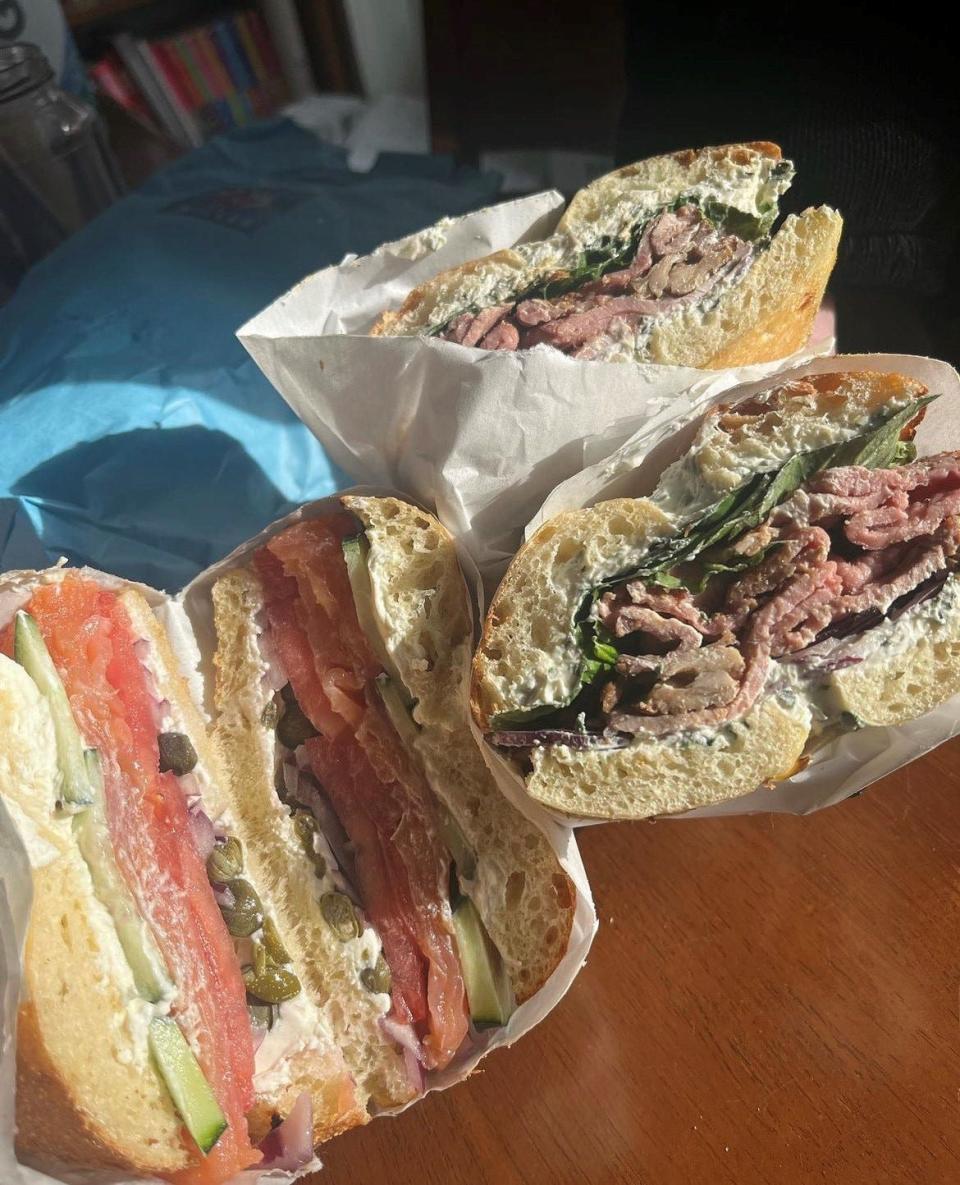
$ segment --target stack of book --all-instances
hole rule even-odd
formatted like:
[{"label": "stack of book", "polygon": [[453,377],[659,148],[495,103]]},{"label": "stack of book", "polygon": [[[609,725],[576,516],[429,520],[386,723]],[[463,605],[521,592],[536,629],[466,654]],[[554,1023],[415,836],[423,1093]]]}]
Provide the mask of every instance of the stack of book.
[{"label": "stack of book", "polygon": [[202,144],[208,137],[272,113],[289,98],[287,79],[263,16],[257,10],[238,10],[202,25],[169,35],[144,41],[123,33],[113,39],[113,49],[92,67],[93,78],[102,91],[140,118],[146,118],[179,143],[188,147]]}]

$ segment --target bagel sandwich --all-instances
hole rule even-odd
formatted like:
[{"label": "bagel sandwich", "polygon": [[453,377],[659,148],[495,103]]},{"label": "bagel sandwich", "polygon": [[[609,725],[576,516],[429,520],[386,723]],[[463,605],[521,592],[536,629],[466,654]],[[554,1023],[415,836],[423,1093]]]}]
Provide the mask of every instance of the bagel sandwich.
[{"label": "bagel sandwich", "polygon": [[[502,797],[470,729],[467,694],[474,633],[468,595],[453,541],[433,516],[395,498],[344,496],[277,527],[219,567],[205,596],[217,641],[214,660],[215,740],[239,806],[242,828],[259,835],[253,859],[285,878],[288,905],[297,920],[290,936],[290,951],[302,951],[309,978],[313,937],[335,913],[346,920],[332,927],[333,939],[349,948],[362,945],[361,929],[376,934],[375,960],[362,971],[381,1029],[401,1042],[407,1077],[368,1085],[373,1109],[396,1107],[460,1064],[548,980],[568,947],[574,915],[575,889],[542,831]],[[325,959],[313,959],[317,991],[332,991]]]},{"label": "bagel sandwich", "polygon": [[839,214],[825,205],[788,216],[774,234],[779,198],[790,184],[795,169],[775,144],[760,142],[681,151],[630,164],[594,181],[575,195],[552,236],[544,241],[520,244],[439,273],[410,292],[399,309],[384,311],[370,331],[375,336],[430,336],[478,349],[516,351],[544,345],[578,359],[646,362],[712,368],[760,363],[791,355],[808,341],[835,259],[843,222]]},{"label": "bagel sandwich", "polygon": [[921,715],[960,691],[960,453],[918,457],[912,437],[935,393],[897,373],[841,372],[796,378],[707,413],[688,451],[664,471],[650,497],[616,499],[549,518],[517,553],[491,603],[473,665],[471,700],[476,724],[535,800],[561,814],[588,819],[627,819],[677,813],[739,797],[797,772],[815,749],[851,729],[899,724]]}]

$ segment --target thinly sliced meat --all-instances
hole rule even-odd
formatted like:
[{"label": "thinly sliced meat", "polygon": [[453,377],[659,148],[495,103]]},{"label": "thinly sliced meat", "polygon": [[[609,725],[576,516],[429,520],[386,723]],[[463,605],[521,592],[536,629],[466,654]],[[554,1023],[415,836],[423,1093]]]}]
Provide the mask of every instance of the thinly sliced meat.
[{"label": "thinly sliced meat", "polygon": [[[179,992],[173,1012],[188,1039],[230,1125],[209,1154],[175,1177],[183,1185],[218,1185],[261,1158],[249,1141],[244,1113],[253,1105],[254,1053],[244,987],[231,938],[221,916],[193,840],[185,796],[173,774],[160,774],[153,699],[147,673],[136,653],[138,638],[117,593],[70,573],[63,580],[39,587],[25,607],[36,621],[62,679],[75,718],[86,744],[99,750],[103,769],[109,831],[117,862],[143,916],[147,920]],[[12,641],[8,628],[0,644],[10,654]]]},{"label": "thinly sliced meat", "polygon": [[519,330],[508,321],[500,321],[485,335],[479,343],[479,347],[483,349],[512,351],[517,349],[519,344]]},{"label": "thinly sliced meat", "polygon": [[[357,529],[354,517],[343,512],[289,527],[255,555],[254,563],[263,584],[269,635],[279,653],[299,705],[321,734],[304,744],[312,772],[323,787],[354,848],[356,874],[365,909],[380,934],[392,978],[392,994],[396,1019],[414,1022],[421,1040],[424,1064],[433,1069],[447,1065],[467,1034],[466,997],[452,928],[447,890],[449,855],[441,840],[430,789],[412,762],[382,706],[374,681],[382,670],[358,621],[340,542]],[[328,694],[330,688],[346,696],[343,701]]]},{"label": "thinly sliced meat", "polygon": [[692,626],[675,618],[663,617],[653,609],[635,605],[628,605],[621,608],[616,617],[613,632],[618,638],[638,632],[648,635],[657,642],[685,649],[697,648],[701,643],[701,633]]},{"label": "thinly sliced meat", "polygon": [[542,299],[530,299],[517,304],[515,311],[515,319],[521,326],[530,327],[541,324],[552,319],[556,314],[555,308],[549,301]]},{"label": "thinly sliced meat", "polygon": [[[960,552],[960,454],[939,454],[898,469],[837,468],[817,474],[759,526],[740,539],[733,550],[746,555],[776,543],[756,567],[732,579],[719,610],[710,615],[684,590],[665,592],[632,580],[597,601],[597,618],[612,636],[626,639],[639,632],[651,650],[670,646],[666,654],[619,655],[615,678],[604,685],[599,704],[609,720],[608,731],[659,736],[686,729],[715,728],[748,712],[762,687],[770,662],[807,649],[824,638],[850,636],[876,626],[897,605],[907,606],[936,593]],[[712,665],[711,656],[722,653],[734,642],[746,663],[742,670]],[[624,681],[644,677],[644,700],[634,704],[620,703],[628,693],[636,695],[638,686]],[[706,642],[694,646],[681,627]],[[720,643],[705,641],[718,632]]]},{"label": "thinly sliced meat", "polygon": [[585,311],[572,313],[565,317],[539,325],[526,332],[522,339],[524,349],[540,344],[547,344],[563,350],[571,350],[583,345],[605,331],[615,318],[638,320],[642,317],[655,315],[659,310],[656,300],[635,296],[616,296],[608,298],[597,298],[604,301]]},{"label": "thinly sliced meat", "polygon": [[960,513],[960,488],[935,494],[928,500],[911,502],[907,510],[897,507],[881,507],[855,515],[845,524],[844,533],[851,542],[866,549],[875,550],[888,547],[892,544],[911,540],[922,535],[932,535],[945,519]]},{"label": "thinly sliced meat", "polygon": [[465,346],[477,346],[495,325],[510,311],[512,306],[507,304],[486,308],[476,314],[460,341]]},{"label": "thinly sliced meat", "polygon": [[674,211],[666,211],[657,218],[650,232],[650,239],[653,250],[657,256],[674,254],[686,249],[691,243],[702,216],[697,208],[691,205],[685,205]]}]

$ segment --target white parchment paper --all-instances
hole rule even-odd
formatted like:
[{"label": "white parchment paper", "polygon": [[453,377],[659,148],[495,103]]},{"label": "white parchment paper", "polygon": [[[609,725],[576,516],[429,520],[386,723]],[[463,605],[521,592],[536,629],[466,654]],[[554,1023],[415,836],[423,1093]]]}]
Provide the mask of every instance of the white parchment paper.
[{"label": "white parchment paper", "polygon": [[[46,1165],[44,1173],[16,1162],[14,1149],[15,1022],[20,990],[23,946],[31,895],[29,863],[17,830],[0,800],[0,1055],[0,1185],[54,1185],[55,1181],[78,1185],[141,1185],[147,1179],[106,1172],[86,1172]],[[547,812],[525,799],[520,809],[543,831],[575,888],[576,902],[570,939],[565,955],[545,986],[515,1011],[505,1027],[487,1031],[469,1055],[459,1057],[441,1073],[428,1075],[425,1093],[446,1088],[466,1078],[489,1051],[512,1044],[542,1019],[560,1002],[585,961],[598,924],[591,893],[572,829],[553,820]],[[337,503],[334,498],[309,504],[274,524],[196,578],[175,600],[137,584],[170,634],[172,645],[197,697],[210,714],[209,690],[215,641],[209,593],[214,580],[224,570],[239,563],[276,532],[302,518],[317,517]],[[319,1159],[296,1173],[250,1170],[237,1176],[232,1185],[285,1185],[321,1167]],[[0,584],[0,606],[4,620],[29,597],[29,580],[14,579],[6,589]],[[115,588],[126,584],[113,576],[88,570],[93,577]],[[468,583],[479,592],[479,577],[467,566]],[[363,487],[348,492],[381,495],[385,490]]]},{"label": "white parchment paper", "polygon": [[[915,378],[941,397],[929,405],[915,439],[920,456],[960,448],[960,377],[948,363],[922,357],[897,355],[845,355],[817,359],[764,381],[746,384],[724,392],[691,390],[676,399],[666,415],[653,417],[621,447],[554,488],[525,530],[527,539],[546,521],[564,510],[582,508],[612,497],[648,495],[653,490],[662,471],[687,450],[706,411],[717,402],[731,402],[803,374],[853,370],[896,372]],[[805,814],[839,802],[956,735],[960,729],[960,695],[919,718],[900,727],[869,727],[847,734],[834,743],[816,751],[808,767],[786,781],[727,802],[686,812],[680,818],[779,812]],[[485,754],[502,779],[512,779],[511,800],[524,796],[522,781],[502,755],[486,747]],[[603,452],[603,436],[591,445],[598,452]],[[581,826],[598,821],[576,820]]]},{"label": "white parchment paper", "polygon": [[737,370],[705,371],[688,367],[577,361],[545,346],[518,352],[482,351],[431,338],[369,337],[367,331],[384,310],[397,307],[413,287],[446,268],[514,244],[548,236],[559,218],[563,199],[551,192],[503,204],[436,226],[310,276],[243,326],[237,335],[269,379],[339,466],[358,480],[395,486],[433,509],[477,563],[488,588],[498,578],[519,541],[522,529],[550,489],[602,454],[590,451],[592,438],[600,432],[606,453],[631,436],[649,417],[667,414],[674,398],[693,388],[700,397],[763,376],[834,346],[829,340],[786,360]]}]

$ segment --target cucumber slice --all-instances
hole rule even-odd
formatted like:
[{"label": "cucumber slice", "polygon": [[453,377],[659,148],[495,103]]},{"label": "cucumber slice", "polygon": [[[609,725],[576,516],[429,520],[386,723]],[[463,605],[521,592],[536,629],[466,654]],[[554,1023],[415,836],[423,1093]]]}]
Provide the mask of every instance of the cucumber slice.
[{"label": "cucumber slice", "polygon": [[147,924],[139,914],[131,892],[116,862],[107,824],[100,755],[95,749],[87,749],[84,756],[93,798],[90,807],[73,819],[73,830],[81,854],[90,872],[95,895],[110,913],[126,960],[131,969],[139,995],[154,1003],[171,996],[173,988],[165,963]]},{"label": "cucumber slice", "polygon": [[185,1037],[176,1022],[166,1017],[156,1017],[150,1023],[148,1034],[151,1052],[176,1108],[191,1136],[205,1155],[210,1151],[227,1127],[227,1121]]},{"label": "cucumber slice", "polygon": [[486,932],[475,906],[469,898],[463,898],[453,914],[453,918],[471,1017],[476,1026],[505,1024],[514,1010],[513,995],[503,961]]},{"label": "cucumber slice", "polygon": [[84,757],[84,747],[61,680],[36,622],[27,612],[20,610],[15,615],[14,638],[14,658],[31,677],[46,700],[52,716],[56,741],[58,766],[61,778],[59,806],[67,813],[75,813],[88,807],[92,801],[92,793]]},{"label": "cucumber slice", "polygon": [[377,621],[374,605],[373,593],[368,564],[369,543],[364,533],[342,539],[342,548],[359,623],[384,671],[402,692],[409,705],[410,699],[407,695],[400,675],[388,652]]},{"label": "cucumber slice", "polygon": [[412,717],[410,710],[411,702],[400,684],[388,675],[382,674],[376,678],[377,691],[400,738],[408,748],[413,748],[421,730]]}]

